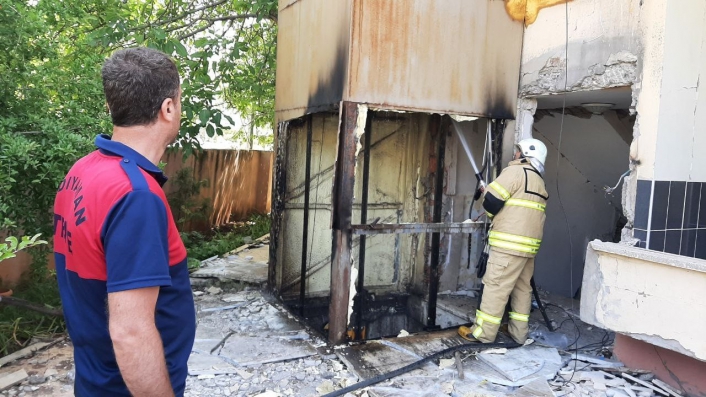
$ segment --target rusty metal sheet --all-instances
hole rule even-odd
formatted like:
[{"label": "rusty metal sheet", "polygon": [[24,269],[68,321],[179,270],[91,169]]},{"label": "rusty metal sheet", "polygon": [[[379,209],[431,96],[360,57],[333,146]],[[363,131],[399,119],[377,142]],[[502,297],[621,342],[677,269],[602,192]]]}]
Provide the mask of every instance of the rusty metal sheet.
[{"label": "rusty metal sheet", "polygon": [[523,25],[522,21],[514,21],[501,0],[335,0],[279,0],[276,108],[276,117],[279,122],[299,117],[305,114],[335,108],[342,101],[372,104],[377,108],[507,118],[513,118],[516,105],[521,56]]},{"label": "rusty metal sheet", "polygon": [[279,4],[276,85],[276,97],[275,102],[277,123],[299,117],[305,114],[335,108],[343,98],[344,85],[347,72],[350,41],[350,26],[351,0],[281,0]]},{"label": "rusty metal sheet", "polygon": [[345,100],[370,104],[381,108],[507,118],[513,118],[516,104],[520,66],[523,29],[522,22],[513,21],[506,11],[504,2],[495,0],[410,0],[406,1],[384,0],[354,0],[350,68],[347,84],[348,94]]},{"label": "rusty metal sheet", "polygon": [[467,234],[472,233],[484,226],[484,222],[469,222],[465,223],[412,223],[390,224],[386,223],[374,224],[366,224],[350,225],[354,235],[394,234],[448,233],[463,233]]}]

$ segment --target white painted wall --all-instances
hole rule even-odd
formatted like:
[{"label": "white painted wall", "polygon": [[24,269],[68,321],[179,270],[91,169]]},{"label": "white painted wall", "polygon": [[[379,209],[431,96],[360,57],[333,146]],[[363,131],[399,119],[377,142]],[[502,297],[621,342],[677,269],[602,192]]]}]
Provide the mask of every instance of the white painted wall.
[{"label": "white painted wall", "polygon": [[658,180],[670,180],[706,182],[706,156],[698,149],[706,147],[706,49],[706,3],[702,0],[673,0],[668,2],[664,40],[664,49],[658,130],[656,149],[654,177]]}]

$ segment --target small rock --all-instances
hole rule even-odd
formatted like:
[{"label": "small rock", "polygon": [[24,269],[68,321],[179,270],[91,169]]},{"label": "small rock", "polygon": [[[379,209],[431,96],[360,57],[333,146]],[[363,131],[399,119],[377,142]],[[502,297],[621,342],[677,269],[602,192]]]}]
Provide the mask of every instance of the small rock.
[{"label": "small rock", "polygon": [[203,291],[193,291],[193,295],[199,297],[197,296],[201,296],[205,294],[204,293]]},{"label": "small rock", "polygon": [[642,374],[637,376],[639,379],[644,381],[649,382],[653,379],[654,379],[654,374],[648,373],[646,374]]},{"label": "small rock", "polygon": [[198,375],[197,379],[202,380],[207,379],[211,379],[215,378],[215,375],[211,374],[201,374],[203,375]]},{"label": "small rock", "polygon": [[328,380],[326,380],[317,387],[316,386],[316,391],[321,395],[330,393],[334,391],[334,385],[332,381]]},{"label": "small rock", "polygon": [[46,370],[44,374],[45,377],[55,376],[58,375],[58,371],[56,369],[50,368]]},{"label": "small rock", "polygon": [[252,256],[247,256],[244,258],[248,261],[251,261],[255,258]]},{"label": "small rock", "polygon": [[282,395],[271,390],[266,390],[266,391],[262,393],[255,396],[256,397],[279,397]]},{"label": "small rock", "polygon": [[222,289],[218,287],[212,286],[205,291],[213,295],[218,294],[222,292]]},{"label": "small rock", "polygon": [[300,381],[302,381],[306,378],[305,374],[304,374],[300,372],[300,373],[295,374],[295,378]]},{"label": "small rock", "polygon": [[30,385],[34,385],[41,384],[46,382],[46,377],[44,376],[37,375],[33,375],[28,378],[28,381]]}]

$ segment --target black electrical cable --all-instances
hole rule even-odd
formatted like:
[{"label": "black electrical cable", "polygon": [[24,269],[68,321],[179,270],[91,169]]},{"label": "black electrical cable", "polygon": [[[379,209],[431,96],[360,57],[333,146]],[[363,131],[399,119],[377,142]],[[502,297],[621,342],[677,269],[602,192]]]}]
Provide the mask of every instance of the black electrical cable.
[{"label": "black electrical cable", "polygon": [[[568,311],[561,307],[557,305],[550,303],[546,303],[545,306],[550,307],[555,307],[565,312],[568,317],[567,319],[562,322],[562,325],[567,321],[571,320],[576,330],[577,334],[575,341],[568,345],[567,348],[577,344],[581,334],[580,329],[578,325],[571,314]],[[561,327],[561,325],[557,328],[557,329]]]},{"label": "black electrical cable", "polygon": [[[557,151],[555,184],[556,183],[557,196],[565,221],[569,243],[570,285],[571,290],[570,293],[573,294],[573,245],[570,225],[568,220],[568,216],[562,201],[559,186],[559,169],[561,156],[561,147],[563,135],[565,113],[566,107],[566,98],[568,86],[568,57],[569,35],[569,22],[568,2],[565,3],[565,72],[561,121]],[[578,361],[574,358],[574,366],[571,377],[563,382],[561,388],[570,383],[575,375]],[[580,337],[580,331],[576,341],[575,358],[578,358],[578,337]]]},{"label": "black electrical cable", "polygon": [[466,349],[475,349],[480,350],[492,348],[516,348],[523,345],[515,343],[480,343],[474,342],[448,348],[421,359],[413,363],[398,369],[372,378],[324,395],[323,397],[334,397],[341,396],[353,391],[361,389],[404,374],[420,367],[424,364],[434,359],[442,357],[447,354]]}]

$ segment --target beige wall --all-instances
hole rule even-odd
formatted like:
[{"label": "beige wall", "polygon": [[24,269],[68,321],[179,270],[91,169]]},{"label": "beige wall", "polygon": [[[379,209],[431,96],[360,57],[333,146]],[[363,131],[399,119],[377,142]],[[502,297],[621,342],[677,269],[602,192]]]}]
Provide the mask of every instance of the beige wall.
[{"label": "beige wall", "polygon": [[581,307],[581,319],[587,323],[617,332],[706,362],[706,341],[703,336],[703,331],[706,327],[706,312],[703,307],[703,294],[706,289],[706,261],[616,244],[595,241],[590,243],[587,251],[585,272],[583,281]]}]

